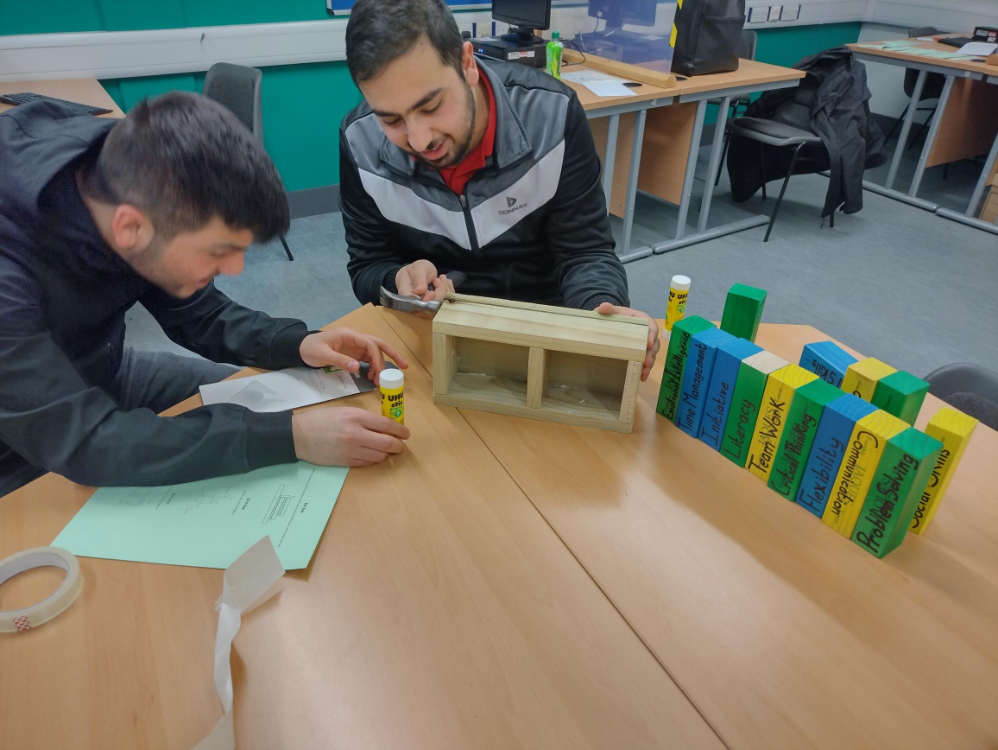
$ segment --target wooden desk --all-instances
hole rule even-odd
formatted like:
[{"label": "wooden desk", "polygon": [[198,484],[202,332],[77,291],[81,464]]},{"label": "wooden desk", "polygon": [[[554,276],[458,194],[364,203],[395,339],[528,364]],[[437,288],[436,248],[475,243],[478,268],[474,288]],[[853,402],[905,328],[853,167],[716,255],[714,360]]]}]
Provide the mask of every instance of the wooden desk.
[{"label": "wooden desk", "polygon": [[[998,559],[998,514],[993,477],[998,458],[998,434],[979,425],[934,526],[924,538],[911,536],[885,560],[878,560],[699,441],[695,441],[654,413],[663,362],[661,356],[651,378],[641,386],[634,432],[627,436],[464,410],[462,414],[730,748],[992,748],[998,745]],[[805,343],[828,338],[808,326],[762,325],[757,343],[791,361],[797,361]],[[423,363],[431,362],[427,321],[382,312]],[[929,395],[918,424],[922,426],[941,403]]]},{"label": "wooden desk", "polygon": [[[414,363],[406,375],[407,419],[413,433],[406,454],[373,468],[351,471],[309,569],[286,574],[279,593],[245,618],[233,654],[236,730],[240,748],[625,748],[700,747],[722,750],[722,744],[457,411],[433,406],[431,380],[374,308],[365,307],[339,321],[390,340]],[[212,657],[222,572],[82,558],[85,591],[65,613],[39,629],[0,638],[0,748],[191,748],[222,715],[212,682]],[[23,548],[49,544],[93,491],[49,475],[0,500],[0,559]],[[21,606],[37,598],[38,586],[55,581],[27,573],[0,588],[0,607]],[[376,393],[333,404],[378,410]],[[193,397],[177,411],[200,403]]]},{"label": "wooden desk", "polygon": [[[124,114],[111,97],[96,79],[90,78],[78,79],[21,81],[23,82],[0,82],[0,94],[30,92],[99,107],[111,109],[112,113],[100,116],[110,118],[123,118]],[[0,113],[13,107],[0,102]]]}]

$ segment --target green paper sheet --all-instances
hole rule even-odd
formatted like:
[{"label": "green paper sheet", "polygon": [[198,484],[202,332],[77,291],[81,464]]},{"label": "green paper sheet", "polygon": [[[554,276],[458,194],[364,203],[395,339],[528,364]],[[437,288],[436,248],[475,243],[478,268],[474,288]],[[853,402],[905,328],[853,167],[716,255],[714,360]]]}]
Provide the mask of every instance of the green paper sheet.
[{"label": "green paper sheet", "polygon": [[348,471],[345,467],[323,467],[303,462],[269,467],[243,474],[163,487],[99,488],[52,543],[80,556],[153,563],[224,569],[264,536],[269,535],[285,570],[306,568],[325,528]]}]

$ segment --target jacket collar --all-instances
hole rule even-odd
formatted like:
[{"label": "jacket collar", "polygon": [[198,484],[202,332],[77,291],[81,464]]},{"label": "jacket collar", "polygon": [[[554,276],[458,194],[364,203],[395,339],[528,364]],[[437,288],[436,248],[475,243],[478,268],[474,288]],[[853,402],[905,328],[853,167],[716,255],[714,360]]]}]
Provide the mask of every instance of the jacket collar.
[{"label": "jacket collar", "polygon": [[[511,103],[507,89],[499,75],[480,57],[475,57],[481,73],[486,76],[492,89],[496,108],[496,130],[492,161],[498,170],[502,170],[518,162],[533,151],[527,140],[523,126]],[[410,177],[414,175],[419,163],[411,158],[410,154],[394,145],[384,135],[380,156],[382,162],[394,170]],[[437,174],[435,170],[423,170],[430,173]]]}]

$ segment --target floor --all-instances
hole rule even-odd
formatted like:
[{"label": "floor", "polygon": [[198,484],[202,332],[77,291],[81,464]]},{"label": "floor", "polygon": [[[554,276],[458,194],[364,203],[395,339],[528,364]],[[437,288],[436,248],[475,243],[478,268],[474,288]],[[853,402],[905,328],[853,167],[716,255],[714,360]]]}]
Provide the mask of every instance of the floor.
[{"label": "floor", "polygon": [[[822,175],[794,176],[769,243],[763,243],[765,226],[628,264],[632,306],[663,317],[669,280],[679,272],[693,279],[687,313],[719,320],[728,288],[737,281],[769,290],[763,322],[808,324],[866,354],[922,377],[945,363],[972,362],[998,370],[998,237],[866,191],[861,213],[837,216],[834,229],[819,219],[828,180]],[[288,239],[297,260],[288,262],[278,241],[250,249],[243,275],[217,279],[218,287],[241,303],[274,315],[303,318],[311,328],[324,325],[358,306],[345,269],[347,257],[340,214],[327,214],[294,220]],[[940,166],[926,171],[920,196],[960,210],[965,208],[980,169],[971,162],[953,164],[945,181]],[[638,195],[634,246],[674,236],[676,210],[648,196]],[[780,187],[772,182],[766,203],[758,196],[739,206],[732,204],[725,174],[715,191],[710,226],[770,210]],[[135,309],[128,318],[128,341],[143,348],[178,348],[168,341],[145,310]],[[905,187],[914,169],[918,148],[906,152],[897,187]],[[707,157],[706,146],[700,157],[694,206],[698,206]],[[887,167],[867,173],[869,178],[882,182]],[[615,236],[621,237],[619,220],[614,219]],[[690,225],[695,225],[697,212],[691,210]]]}]

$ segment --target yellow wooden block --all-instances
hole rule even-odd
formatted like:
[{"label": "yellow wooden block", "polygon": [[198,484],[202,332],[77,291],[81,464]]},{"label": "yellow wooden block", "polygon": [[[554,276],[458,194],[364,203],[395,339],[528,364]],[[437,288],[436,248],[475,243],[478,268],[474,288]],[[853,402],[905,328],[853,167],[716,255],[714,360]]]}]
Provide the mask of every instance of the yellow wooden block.
[{"label": "yellow wooden block", "polygon": [[869,358],[859,361],[849,366],[840,388],[845,392],[853,394],[871,403],[878,382],[882,378],[895,372],[896,369],[874,358]]},{"label": "yellow wooden block", "polygon": [[851,538],[881,457],[888,440],[909,427],[907,423],[880,409],[857,421],[832,488],[830,497],[822,518],[825,523],[847,538]]},{"label": "yellow wooden block", "polygon": [[758,419],[750,446],[746,468],[764,481],[768,481],[790,408],[797,388],[817,379],[817,375],[797,365],[790,364],[769,375],[760,406]]},{"label": "yellow wooden block", "polygon": [[978,421],[978,420],[949,407],[942,407],[930,420],[925,430],[926,434],[942,442],[943,445],[928,483],[923,492],[909,530],[920,535],[928,528],[950,483]]}]

